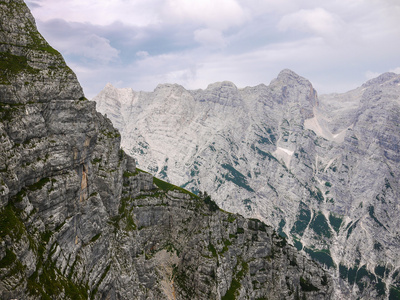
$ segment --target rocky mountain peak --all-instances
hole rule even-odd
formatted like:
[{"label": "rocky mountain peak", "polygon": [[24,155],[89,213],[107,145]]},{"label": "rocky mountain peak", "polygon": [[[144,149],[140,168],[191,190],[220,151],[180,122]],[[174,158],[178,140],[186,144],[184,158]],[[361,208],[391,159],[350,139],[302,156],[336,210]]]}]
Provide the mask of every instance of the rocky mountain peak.
[{"label": "rocky mountain peak", "polygon": [[205,90],[199,90],[191,91],[192,94],[197,101],[204,102],[215,103],[223,106],[224,107],[237,107],[242,106],[242,100],[240,95],[239,90],[236,85],[229,81],[224,81],[222,82],[218,82],[209,84]]},{"label": "rocky mountain peak", "polygon": [[82,89],[77,80],[76,76],[66,64],[60,53],[54,49],[48,44],[37,30],[34,19],[28,8],[23,1],[0,1],[0,8],[1,15],[0,20],[0,49],[0,97],[3,102],[12,103],[41,102],[47,102],[51,100],[72,99],[78,99],[84,97]]},{"label": "rocky mountain peak", "polygon": [[158,84],[156,88],[155,87],[154,92],[156,92],[160,90],[177,90],[184,89],[183,86],[182,86],[178,84],[165,83],[163,84]]},{"label": "rocky mountain peak", "polygon": [[277,103],[282,105],[286,105],[289,103],[297,107],[299,112],[305,119],[313,117],[313,111],[314,107],[318,106],[318,100],[317,93],[313,87],[310,81],[298,75],[294,72],[288,69],[284,69],[278,74],[277,78],[272,80],[269,86],[272,93],[272,99]]},{"label": "rocky mountain peak", "polygon": [[277,77],[279,79],[291,78],[295,78],[297,79],[301,77],[302,76],[300,76],[296,73],[293,71],[289,69],[284,69],[280,71]]},{"label": "rocky mountain peak", "polygon": [[221,82],[217,82],[210,84],[207,86],[207,90],[219,90],[223,89],[230,90],[237,90],[237,89],[236,85],[232,82],[228,81],[223,81]]},{"label": "rocky mountain peak", "polygon": [[312,85],[310,81],[299,75],[293,71],[289,69],[284,69],[278,74],[277,78],[272,80],[271,84],[279,82],[289,86],[294,85],[298,86],[299,85],[311,86]]},{"label": "rocky mountain peak", "polygon": [[113,83],[108,82],[105,86],[103,90],[112,90],[117,89],[111,84]]},{"label": "rocky mountain peak", "polygon": [[382,84],[389,81],[393,79],[393,78],[400,77],[400,75],[397,74],[393,72],[387,72],[385,73],[384,73],[375,78],[369,80],[361,86],[364,88],[369,87],[371,87],[370,86]]}]

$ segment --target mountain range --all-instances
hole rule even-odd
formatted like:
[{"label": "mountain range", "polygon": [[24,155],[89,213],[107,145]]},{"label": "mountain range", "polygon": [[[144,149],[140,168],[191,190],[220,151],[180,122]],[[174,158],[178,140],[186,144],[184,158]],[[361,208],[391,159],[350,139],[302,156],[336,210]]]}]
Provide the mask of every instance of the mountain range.
[{"label": "mountain range", "polygon": [[[347,280],[334,276],[294,247],[271,227],[257,219],[249,219],[220,209],[210,196],[204,193],[196,195],[182,188],[157,178],[136,167],[135,159],[125,153],[120,147],[121,135],[108,118],[96,111],[96,103],[86,99],[75,75],[58,52],[47,43],[37,30],[34,19],[23,0],[0,1],[0,249],[0,299],[310,299],[337,299],[356,295],[364,298],[374,294],[371,283],[354,295]],[[381,298],[393,295],[397,287],[387,285]],[[395,278],[392,268],[387,268],[389,275]],[[369,278],[370,272],[359,278]]]},{"label": "mountain range", "polygon": [[240,89],[230,82],[211,83],[205,90],[187,90],[178,84],[161,84],[152,92],[136,92],[129,88],[118,89],[109,84],[94,99],[99,111],[107,115],[121,134],[121,147],[136,159],[138,166],[154,175],[197,193],[204,190],[225,210],[260,220],[271,226],[299,250],[325,267],[334,278],[348,280],[352,295],[367,295],[372,298],[399,296],[400,239],[399,230],[400,129],[400,76],[393,73],[386,73],[347,93],[323,95],[319,96],[309,81],[290,70],[283,70],[270,84]]}]

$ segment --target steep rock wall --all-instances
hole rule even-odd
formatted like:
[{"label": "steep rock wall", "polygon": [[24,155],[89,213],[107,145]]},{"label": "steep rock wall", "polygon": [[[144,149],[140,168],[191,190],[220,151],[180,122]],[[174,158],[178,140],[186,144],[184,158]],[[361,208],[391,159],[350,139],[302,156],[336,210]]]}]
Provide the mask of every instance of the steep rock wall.
[{"label": "steep rock wall", "polygon": [[[209,197],[200,198],[182,189],[157,179],[136,168],[135,161],[120,149],[120,135],[109,120],[95,110],[95,103],[85,99],[75,76],[66,66],[58,53],[50,49],[35,28],[33,19],[23,1],[0,1],[2,73],[0,111],[0,192],[0,299],[240,299],[244,298],[293,299],[330,299],[339,294],[346,294],[346,288],[334,292],[332,278],[314,262],[306,258],[262,222],[221,211]],[[32,45],[32,36],[37,39]]]}]

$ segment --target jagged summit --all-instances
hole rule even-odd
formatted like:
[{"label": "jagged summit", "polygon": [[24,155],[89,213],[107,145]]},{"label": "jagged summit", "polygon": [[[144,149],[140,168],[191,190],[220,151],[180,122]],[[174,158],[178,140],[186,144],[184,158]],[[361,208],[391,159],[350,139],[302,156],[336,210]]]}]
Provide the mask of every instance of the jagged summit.
[{"label": "jagged summit", "polygon": [[68,99],[78,99],[84,97],[82,89],[75,75],[72,71],[66,64],[60,53],[51,47],[43,38],[37,30],[34,19],[29,10],[22,0],[16,1],[0,1],[0,8],[1,14],[0,31],[5,34],[1,34],[0,57],[0,96],[2,102],[13,103],[39,102],[47,102],[51,100]]},{"label": "jagged summit", "polygon": [[287,78],[300,78],[300,76],[296,73],[293,71],[289,69],[284,69],[280,71],[277,77],[278,79]]},{"label": "jagged summit", "polygon": [[384,73],[375,78],[369,80],[361,86],[363,87],[367,87],[369,86],[381,84],[386,82],[396,77],[400,77],[400,75],[397,74],[392,72],[388,72]]},{"label": "jagged summit", "polygon": [[303,77],[302,77],[293,71],[289,69],[284,69],[278,74],[277,78],[276,78],[271,81],[271,85],[272,85],[278,81],[290,86],[291,85],[295,84],[296,85],[300,84],[303,85],[311,85],[311,82]]},{"label": "jagged summit", "polygon": [[237,86],[232,82],[228,81],[224,81],[220,82],[216,82],[208,85],[206,89],[209,90],[214,90],[224,88],[230,89],[237,90]]},{"label": "jagged summit", "polygon": [[155,87],[154,92],[159,91],[157,90],[170,89],[183,89],[185,88],[181,85],[175,83],[173,84],[169,83],[166,83],[162,84],[158,84],[156,88]]}]

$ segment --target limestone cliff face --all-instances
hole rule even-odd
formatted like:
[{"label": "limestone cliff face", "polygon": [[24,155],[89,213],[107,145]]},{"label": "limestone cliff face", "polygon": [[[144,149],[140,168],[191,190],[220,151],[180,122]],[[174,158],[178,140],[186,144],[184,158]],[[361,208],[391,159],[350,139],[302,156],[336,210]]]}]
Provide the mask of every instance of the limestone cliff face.
[{"label": "limestone cliff face", "polygon": [[78,99],[83,97],[82,89],[77,80],[75,75],[65,63],[61,55],[44,40],[36,28],[35,21],[28,8],[22,0],[8,0],[6,1],[0,1],[0,9],[2,13],[0,20],[0,38],[1,42],[0,47],[0,98],[2,103],[20,103],[47,102],[51,100]]},{"label": "limestone cliff face", "polygon": [[137,92],[127,89],[117,89],[109,85],[94,98],[100,111],[107,114],[122,134],[122,148],[136,157],[139,167],[195,192],[204,190],[210,193],[223,209],[259,219],[272,226],[301,251],[325,265],[334,277],[348,280],[354,297],[399,297],[400,286],[399,195],[400,170],[399,157],[400,75],[387,73],[348,93],[318,96],[309,81],[289,70],[284,70],[270,84],[239,89],[231,82],[212,83],[206,90],[188,91],[178,85],[167,84],[158,86],[153,93]]},{"label": "limestone cliff face", "polygon": [[260,299],[264,298],[273,299],[331,299],[347,293],[345,282],[340,281],[342,289],[334,291],[332,277],[314,262],[308,259],[262,222],[245,218],[219,210],[208,196],[200,198],[182,189],[157,179],[135,167],[135,161],[120,149],[120,135],[109,120],[95,110],[95,103],[85,99],[75,76],[66,66],[61,56],[49,47],[36,30],[32,16],[22,1],[0,1],[1,24],[0,49],[2,73],[0,111],[0,299]]}]

